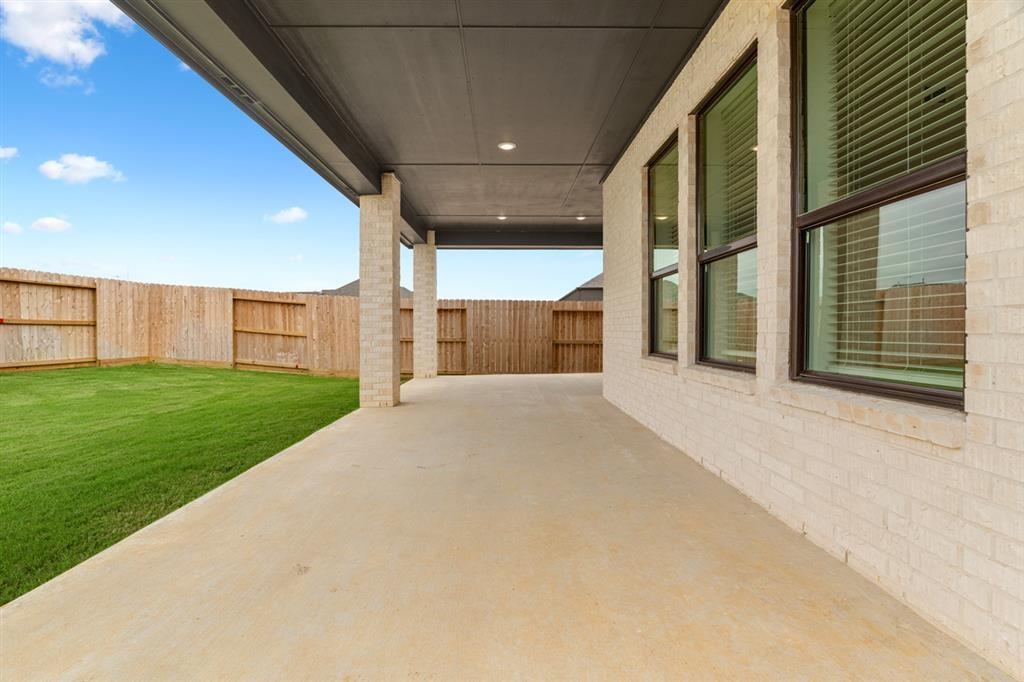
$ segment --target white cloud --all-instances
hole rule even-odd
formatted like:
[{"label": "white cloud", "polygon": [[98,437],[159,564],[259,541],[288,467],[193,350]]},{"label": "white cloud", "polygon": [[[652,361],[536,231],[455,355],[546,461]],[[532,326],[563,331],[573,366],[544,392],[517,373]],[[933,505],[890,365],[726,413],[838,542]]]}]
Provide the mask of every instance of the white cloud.
[{"label": "white cloud", "polygon": [[20,224],[11,221],[7,221],[3,223],[2,230],[3,232],[16,235],[18,234],[22,234],[24,230]]},{"label": "white cloud", "polygon": [[71,223],[65,220],[55,217],[43,217],[33,222],[32,228],[39,231],[48,232],[62,232],[71,228]]},{"label": "white cloud", "polygon": [[107,0],[4,0],[0,5],[0,37],[23,50],[30,62],[40,58],[71,68],[86,68],[107,51],[97,25],[104,25],[127,31],[133,26],[130,19]]},{"label": "white cloud", "polygon": [[303,261],[304,257],[302,254],[298,254],[290,256],[289,255],[288,260],[291,262],[299,262]]},{"label": "white cloud", "polygon": [[178,67],[179,71],[186,72],[188,72],[193,71],[192,70],[190,66],[184,62],[179,60]]},{"label": "white cloud", "polygon": [[0,147],[0,160],[10,159],[16,157],[18,154],[18,148],[14,147]]},{"label": "white cloud", "polygon": [[123,174],[106,161],[102,161],[93,156],[84,156],[72,153],[62,155],[59,160],[49,160],[39,166],[39,171],[48,178],[54,180],[61,180],[73,184],[80,184],[89,182],[96,179],[108,178],[116,182],[125,180]]},{"label": "white cloud", "polygon": [[93,82],[72,73],[61,73],[49,68],[44,68],[40,74],[40,81],[48,87],[55,89],[77,87],[81,87],[85,94],[92,94],[95,90],[95,86]]},{"label": "white cloud", "polygon": [[298,222],[307,218],[308,214],[305,210],[298,206],[294,206],[289,208],[283,209],[276,213],[264,216],[264,219],[280,224],[285,224]]}]

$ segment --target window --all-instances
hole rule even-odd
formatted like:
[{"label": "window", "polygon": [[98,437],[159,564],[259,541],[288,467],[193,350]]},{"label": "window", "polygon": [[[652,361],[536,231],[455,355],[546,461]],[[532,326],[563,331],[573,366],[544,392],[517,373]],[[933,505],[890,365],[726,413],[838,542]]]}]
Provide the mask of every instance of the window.
[{"label": "window", "polygon": [[793,366],[798,377],[862,390],[953,405],[962,404],[965,338],[966,144],[966,0],[812,0],[798,10],[798,39],[801,61],[797,202],[798,295]]},{"label": "window", "polygon": [[678,284],[678,142],[673,138],[648,166],[648,212],[650,299],[650,350],[652,354],[676,356],[678,346]]},{"label": "window", "polygon": [[959,391],[963,383],[964,331],[964,184],[959,183],[849,216],[808,232],[808,341],[806,365],[810,370]]},{"label": "window", "polygon": [[698,247],[699,287],[698,362],[751,370],[755,366],[757,327],[757,277],[756,254],[757,192],[757,66],[748,58],[698,115],[699,161],[699,224]]}]

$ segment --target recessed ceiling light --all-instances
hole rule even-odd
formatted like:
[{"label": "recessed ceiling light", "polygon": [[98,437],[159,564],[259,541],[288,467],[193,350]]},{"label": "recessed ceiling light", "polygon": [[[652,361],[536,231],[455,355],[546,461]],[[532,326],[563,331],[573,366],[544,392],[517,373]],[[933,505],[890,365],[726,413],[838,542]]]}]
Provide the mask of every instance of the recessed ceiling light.
[{"label": "recessed ceiling light", "polygon": [[517,148],[517,144],[513,142],[509,141],[505,141],[500,143],[497,145],[500,150],[507,151],[511,151]]},{"label": "recessed ceiling light", "polygon": [[582,221],[586,219],[586,217],[581,215],[580,216],[576,216],[576,220],[578,221]]},{"label": "recessed ceiling light", "polygon": [[503,215],[500,215],[496,218],[500,221],[502,221],[507,220],[507,216]]},{"label": "recessed ceiling light", "polygon": [[669,216],[665,215],[658,215],[660,216],[656,216],[656,220],[661,221],[667,220]]}]

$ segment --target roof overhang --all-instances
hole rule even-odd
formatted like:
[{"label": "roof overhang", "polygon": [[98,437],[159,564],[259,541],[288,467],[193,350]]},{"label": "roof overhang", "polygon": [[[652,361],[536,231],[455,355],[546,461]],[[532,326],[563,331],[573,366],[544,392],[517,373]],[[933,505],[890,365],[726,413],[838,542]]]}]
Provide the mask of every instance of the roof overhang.
[{"label": "roof overhang", "polygon": [[[601,180],[696,45],[722,4],[721,0],[596,0],[586,3],[552,0],[518,4],[494,0],[396,0],[376,3],[331,0],[114,0],[124,11],[351,200],[379,192],[382,172],[396,172],[403,186],[401,238],[406,245],[423,242],[431,229],[440,248],[601,248]],[[495,144],[510,137],[520,145],[514,153],[498,151]]]}]

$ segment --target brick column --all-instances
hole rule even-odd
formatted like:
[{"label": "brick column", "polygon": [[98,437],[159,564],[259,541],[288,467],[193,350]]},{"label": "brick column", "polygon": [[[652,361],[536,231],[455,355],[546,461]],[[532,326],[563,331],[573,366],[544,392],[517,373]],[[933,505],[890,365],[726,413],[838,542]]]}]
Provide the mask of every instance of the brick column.
[{"label": "brick column", "polygon": [[962,459],[967,468],[958,474],[965,492],[959,503],[963,518],[955,529],[962,544],[955,583],[963,596],[959,632],[984,653],[1024,679],[1024,454],[1024,207],[1024,138],[1020,132],[1024,113],[1024,73],[1018,69],[1024,60],[1024,5],[1019,1],[967,0],[967,146],[966,373],[965,380],[966,442]]},{"label": "brick column", "polygon": [[758,83],[757,222],[758,244],[758,305],[757,376],[759,384],[766,388],[788,380],[790,359],[790,295],[792,227],[791,135],[790,76],[791,47],[790,42],[790,11],[773,8],[770,21],[765,21],[758,37],[757,73]]},{"label": "brick column", "polygon": [[400,199],[400,183],[392,173],[384,173],[381,180],[382,192],[378,195],[365,195],[360,198],[360,407],[390,407],[398,404],[400,397],[400,344],[399,289],[400,267],[399,251]]},{"label": "brick column", "polygon": [[437,376],[437,301],[435,232],[431,230],[428,234],[427,243],[414,245],[414,301],[413,306],[414,328],[413,336],[414,364],[414,377],[419,378],[431,378]]}]

